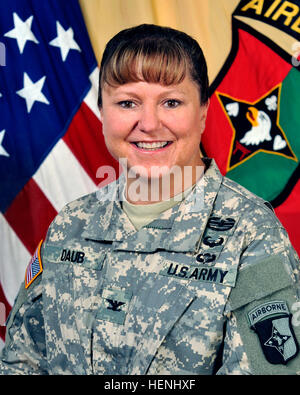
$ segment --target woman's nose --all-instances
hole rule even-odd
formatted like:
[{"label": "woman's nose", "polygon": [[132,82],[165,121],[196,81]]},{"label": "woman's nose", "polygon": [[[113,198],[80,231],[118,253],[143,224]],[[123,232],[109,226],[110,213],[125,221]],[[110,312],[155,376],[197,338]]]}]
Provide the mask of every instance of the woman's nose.
[{"label": "woman's nose", "polygon": [[147,133],[158,130],[160,122],[159,119],[158,109],[154,106],[143,106],[140,113],[139,122],[139,126],[140,130]]}]

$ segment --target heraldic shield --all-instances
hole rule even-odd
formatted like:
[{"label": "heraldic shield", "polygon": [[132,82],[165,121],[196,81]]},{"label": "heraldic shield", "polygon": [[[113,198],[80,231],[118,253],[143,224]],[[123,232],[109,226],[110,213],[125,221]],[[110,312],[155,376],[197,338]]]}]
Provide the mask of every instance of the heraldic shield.
[{"label": "heraldic shield", "polygon": [[291,320],[292,315],[289,312],[287,305],[284,301],[272,301],[256,307],[248,313],[248,317],[251,327],[256,333],[258,335],[261,347],[266,358],[271,364],[282,364],[284,365],[298,354],[299,350],[299,346],[292,327]]},{"label": "heraldic shield", "polygon": [[[300,84],[300,59],[291,56],[287,46],[283,46],[282,34],[299,43],[300,23],[300,13],[299,0],[283,1],[271,0],[265,1],[241,0],[232,16],[232,46],[227,58],[215,79],[210,86],[210,101],[205,128],[201,141],[201,149],[204,155],[214,158],[221,173],[270,203],[286,229],[294,247],[300,256],[300,212],[298,203],[300,198],[300,119],[298,115],[300,106],[299,88]],[[288,5],[298,12],[293,19],[298,25],[287,27],[285,18],[273,18],[273,13],[281,10]]]},{"label": "heraldic shield", "polygon": [[207,117],[205,130],[202,137],[202,148],[208,157],[214,157],[222,174],[227,176],[268,201],[272,201],[285,190],[288,182],[293,186],[298,179],[297,173],[299,165],[300,151],[300,142],[297,132],[300,126],[299,118],[292,114],[297,114],[300,102],[298,88],[300,81],[300,74],[298,69],[293,67],[290,60],[276,44],[239,21],[233,20],[232,24],[233,32],[233,40],[232,49],[223,68],[210,88],[210,104]]}]

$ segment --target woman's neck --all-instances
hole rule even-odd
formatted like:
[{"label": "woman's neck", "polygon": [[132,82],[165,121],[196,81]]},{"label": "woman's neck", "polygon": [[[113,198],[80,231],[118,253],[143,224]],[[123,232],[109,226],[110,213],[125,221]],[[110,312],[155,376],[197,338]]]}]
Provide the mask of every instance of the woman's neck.
[{"label": "woman's neck", "polygon": [[202,166],[187,166],[182,169],[178,166],[167,173],[159,177],[142,177],[137,174],[137,178],[126,177],[126,186],[125,195],[128,202],[133,204],[142,205],[151,204],[169,200],[175,197],[179,200],[178,201],[182,200],[182,193],[187,190],[188,190],[202,178],[205,170],[204,162]]}]

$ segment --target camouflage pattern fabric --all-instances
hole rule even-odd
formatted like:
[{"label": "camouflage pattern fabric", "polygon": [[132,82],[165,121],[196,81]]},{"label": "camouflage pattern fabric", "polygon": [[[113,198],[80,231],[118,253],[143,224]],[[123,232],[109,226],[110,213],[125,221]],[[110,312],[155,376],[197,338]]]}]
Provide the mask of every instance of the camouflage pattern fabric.
[{"label": "camouflage pattern fabric", "polygon": [[[281,343],[290,344],[289,350],[274,343],[275,335],[260,345],[258,334],[250,326],[248,316],[258,326],[257,314],[272,308],[291,312],[299,300],[299,261],[282,226],[264,201],[220,174],[212,160],[203,177],[184,201],[166,211],[158,218],[137,232],[123,211],[118,196],[122,196],[124,185],[123,176],[109,187],[70,203],[60,212],[51,225],[41,250],[43,271],[26,290],[22,285],[8,321],[6,343],[0,358],[0,374],[116,374],[120,375],[169,374],[300,374],[300,362],[298,350],[299,328],[285,321],[284,327],[290,330]],[[272,363],[272,357],[280,353],[284,363]],[[272,353],[270,363],[263,353],[268,347]],[[270,321],[270,316],[264,313],[262,322]]]}]

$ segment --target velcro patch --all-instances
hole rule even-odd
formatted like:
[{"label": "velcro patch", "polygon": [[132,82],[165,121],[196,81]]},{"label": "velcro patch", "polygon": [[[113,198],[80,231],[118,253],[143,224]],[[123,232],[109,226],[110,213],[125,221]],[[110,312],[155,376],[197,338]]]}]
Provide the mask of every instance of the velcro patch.
[{"label": "velcro patch", "polygon": [[36,278],[41,274],[43,270],[40,252],[43,240],[41,240],[37,248],[28,265],[26,269],[25,276],[25,288],[27,289]]}]

